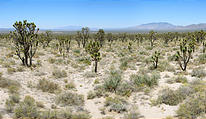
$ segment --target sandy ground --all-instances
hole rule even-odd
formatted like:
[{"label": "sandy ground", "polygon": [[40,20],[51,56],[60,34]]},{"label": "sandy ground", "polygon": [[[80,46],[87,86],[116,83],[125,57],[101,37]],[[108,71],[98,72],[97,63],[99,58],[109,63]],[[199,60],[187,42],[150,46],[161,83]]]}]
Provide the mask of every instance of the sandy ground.
[{"label": "sandy ground", "polygon": [[[7,68],[3,67],[3,65],[0,65],[0,70],[3,74],[3,77],[14,80],[18,81],[21,85],[20,94],[22,100],[27,94],[31,96],[37,101],[44,102],[45,109],[50,109],[52,104],[55,104],[55,99],[56,95],[51,93],[43,92],[34,87],[35,88],[28,87],[28,83],[29,83],[35,86],[37,84],[38,80],[44,78],[52,81],[59,84],[63,90],[65,85],[64,80],[73,81],[76,87],[76,91],[75,92],[79,94],[83,94],[85,99],[85,104],[84,108],[89,111],[92,116],[92,119],[99,119],[103,117],[110,116],[117,118],[121,118],[124,114],[113,113],[109,113],[105,115],[101,114],[99,108],[104,107],[105,98],[101,97],[102,98],[96,98],[91,100],[87,100],[87,93],[95,88],[94,83],[95,79],[99,79],[100,81],[104,80],[107,76],[106,71],[113,65],[118,68],[119,66],[119,59],[117,55],[113,52],[105,53],[106,57],[102,58],[99,64],[98,70],[98,74],[96,77],[88,78],[84,76],[86,72],[91,72],[93,69],[93,65],[87,66],[84,71],[80,68],[75,68],[70,65],[59,64],[52,64],[48,62],[48,58],[52,57],[61,59],[61,57],[57,57],[50,52],[50,49],[45,50],[41,49],[38,52],[45,54],[38,57],[40,58],[35,58],[34,60],[40,59],[42,66],[38,67],[33,70],[27,68],[22,72],[16,72],[12,74],[7,74]],[[178,106],[171,106],[163,104],[156,106],[151,106],[151,99],[157,98],[158,92],[164,88],[168,87],[172,89],[176,89],[183,84],[179,83],[170,84],[166,83],[166,80],[174,76],[175,76],[174,72],[165,71],[160,73],[161,77],[159,80],[159,86],[155,87],[149,94],[145,94],[142,92],[133,93],[127,100],[132,105],[137,105],[139,110],[140,114],[144,116],[145,119],[157,119],[164,118],[170,116],[175,116],[175,112],[178,108]],[[7,119],[11,118],[14,115],[5,111],[5,101],[9,98],[9,94],[7,89],[0,88],[0,112],[2,112],[4,118]],[[123,76],[124,80],[129,80],[130,75],[138,72],[141,62],[137,62],[134,64],[135,70],[129,69],[123,72]],[[63,69],[68,73],[66,78],[55,79],[52,75],[53,70],[57,68],[62,70]],[[0,47],[0,58],[4,59],[8,52],[7,53],[8,48]],[[17,67],[22,63],[17,59],[12,58],[17,63],[13,67]],[[69,58],[73,61],[78,58],[70,54]],[[189,75],[185,75],[189,81],[194,78]],[[168,78],[165,78],[165,75],[168,75]],[[178,67],[178,65],[174,63],[175,66]],[[42,73],[44,75],[36,75]],[[192,72],[189,69],[188,72]],[[115,61],[116,63],[111,62]]]}]

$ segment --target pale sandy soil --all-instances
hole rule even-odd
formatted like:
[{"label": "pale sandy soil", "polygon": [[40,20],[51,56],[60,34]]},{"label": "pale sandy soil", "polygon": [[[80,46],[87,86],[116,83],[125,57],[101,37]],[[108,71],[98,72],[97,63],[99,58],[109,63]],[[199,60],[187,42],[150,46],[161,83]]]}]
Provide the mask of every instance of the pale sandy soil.
[{"label": "pale sandy soil", "polygon": [[[93,65],[89,66],[86,66],[84,70],[80,68],[74,68],[70,65],[59,64],[50,64],[47,58],[52,57],[61,59],[63,57],[57,57],[49,51],[52,49],[43,50],[42,47],[38,52],[45,54],[34,59],[34,64],[40,58],[42,66],[32,69],[27,68],[22,72],[16,72],[12,74],[7,74],[7,69],[0,64],[0,70],[3,74],[3,77],[14,80],[18,81],[21,85],[20,94],[22,100],[27,94],[31,96],[37,101],[44,102],[45,109],[50,109],[52,104],[55,104],[55,100],[56,94],[44,92],[35,88],[28,87],[29,82],[34,86],[38,83],[38,80],[44,78],[52,81],[59,84],[64,91],[64,84],[65,86],[64,80],[73,81],[76,87],[76,93],[84,95],[85,102],[84,109],[89,111],[93,119],[99,119],[103,117],[110,116],[117,118],[122,118],[124,114],[112,113],[106,113],[106,115],[101,114],[100,108],[104,107],[104,103],[105,99],[104,97],[87,100],[87,93],[95,88],[95,84],[94,83],[95,79],[100,79],[98,80],[103,81],[108,75],[106,71],[113,65],[118,69],[120,64],[119,62],[119,58],[116,53],[112,52],[106,52],[106,57],[103,57],[99,64],[98,71],[98,75],[95,77],[88,78],[84,76],[84,74],[93,70]],[[159,86],[155,87],[148,95],[143,92],[136,92],[131,95],[127,100],[131,105],[137,105],[139,110],[140,114],[144,116],[145,119],[157,119],[164,118],[170,116],[175,116],[175,112],[178,108],[178,106],[171,106],[163,104],[156,106],[151,106],[151,99],[156,99],[159,91],[166,87],[168,87],[172,89],[176,89],[183,84],[179,83],[170,84],[166,83],[166,80],[175,76],[174,72],[165,71],[160,73],[161,77],[159,80]],[[14,115],[9,113],[5,110],[5,101],[9,98],[9,94],[7,89],[0,88],[0,111],[5,119],[10,118]],[[131,74],[136,74],[138,71],[142,63],[141,62],[137,62],[133,65],[136,69],[133,70],[129,69],[123,72],[123,79],[128,81]],[[52,75],[53,70],[57,68],[62,70],[63,69],[68,73],[66,78],[55,79]],[[8,53],[8,48],[0,47],[0,58],[4,59]],[[73,54],[70,54],[69,57],[75,64],[75,61],[78,57],[73,56]],[[17,67],[22,63],[17,59],[12,59],[17,63],[13,67]],[[191,75],[185,75],[190,82],[195,77],[191,77]],[[171,65],[175,66],[176,69],[178,69],[176,62],[172,62]],[[38,76],[36,75],[40,73],[44,73],[44,75]],[[193,70],[191,69],[187,71],[189,73]],[[168,75],[169,77],[165,79],[165,75]],[[113,63],[114,60],[117,63]],[[61,109],[62,107],[57,106]]]}]

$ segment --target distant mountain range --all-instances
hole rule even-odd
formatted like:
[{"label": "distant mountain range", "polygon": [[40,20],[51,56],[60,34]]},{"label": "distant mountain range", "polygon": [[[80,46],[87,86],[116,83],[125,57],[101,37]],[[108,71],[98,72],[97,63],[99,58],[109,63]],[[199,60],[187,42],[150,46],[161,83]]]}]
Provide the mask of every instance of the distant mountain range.
[{"label": "distant mountain range", "polygon": [[[158,31],[189,31],[202,30],[206,30],[206,23],[194,24],[189,25],[185,26],[179,26],[175,25],[165,22],[157,22],[153,23],[143,24],[136,26],[135,26],[124,28],[104,28],[104,30],[109,32],[109,31],[113,32],[117,31],[118,32],[130,32],[147,31],[153,30]],[[82,26],[64,26],[66,27],[62,27],[51,29],[39,29],[43,31],[45,30],[60,31],[76,31],[81,30]],[[0,32],[7,32],[12,30],[12,28],[0,28]],[[91,31],[96,31],[100,28],[90,28]]]}]

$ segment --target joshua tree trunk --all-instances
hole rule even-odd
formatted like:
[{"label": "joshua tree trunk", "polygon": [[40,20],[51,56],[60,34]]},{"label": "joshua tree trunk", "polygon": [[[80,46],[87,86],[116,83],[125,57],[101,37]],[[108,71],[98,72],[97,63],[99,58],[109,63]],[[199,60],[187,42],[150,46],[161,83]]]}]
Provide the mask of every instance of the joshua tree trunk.
[{"label": "joshua tree trunk", "polygon": [[95,73],[97,73],[97,67],[98,61],[95,61]]}]

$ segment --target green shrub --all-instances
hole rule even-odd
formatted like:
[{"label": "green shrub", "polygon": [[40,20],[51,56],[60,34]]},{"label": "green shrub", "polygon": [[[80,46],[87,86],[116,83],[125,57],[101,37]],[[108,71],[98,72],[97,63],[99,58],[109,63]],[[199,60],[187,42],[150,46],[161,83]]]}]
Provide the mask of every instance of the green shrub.
[{"label": "green shrub", "polygon": [[54,70],[52,73],[52,75],[56,78],[62,78],[67,77],[67,74],[65,70],[60,71],[62,70]]},{"label": "green shrub", "polygon": [[16,70],[15,68],[7,68],[7,69],[8,74],[12,74],[17,71]]},{"label": "green shrub", "polygon": [[20,102],[20,98],[19,94],[11,94],[13,95],[9,96],[9,99],[15,103],[19,103]]},{"label": "green shrub", "polygon": [[[10,90],[10,92],[13,92],[13,91],[11,91],[12,89],[15,89],[15,92],[18,92],[18,90],[20,89],[20,85],[19,82],[16,81],[14,81],[10,79],[6,79],[6,78],[0,77],[0,86],[1,88],[6,88]],[[11,88],[12,88],[12,89]]]},{"label": "green shrub", "polygon": [[50,57],[49,59],[48,57],[48,62],[52,64],[54,64],[56,61],[56,59]]},{"label": "green shrub", "polygon": [[128,67],[128,59],[124,58],[122,58],[121,60],[120,58],[120,63],[121,63],[119,68],[122,70],[126,70]]},{"label": "green shrub", "polygon": [[82,63],[87,65],[91,65],[91,61],[89,57],[80,57],[78,60],[79,63]]},{"label": "green shrub", "polygon": [[191,75],[194,77],[202,78],[206,76],[206,71],[202,68],[195,68],[194,70],[193,68]]},{"label": "green shrub", "polygon": [[87,113],[89,112],[78,112],[73,114],[71,119],[90,119],[92,117]]},{"label": "green shrub", "polygon": [[96,97],[96,93],[92,91],[89,91],[87,95],[87,99],[94,99]]},{"label": "green shrub", "polygon": [[168,88],[166,88],[160,91],[158,96],[157,103],[162,104],[162,103],[170,105],[176,105],[180,103],[190,95],[195,92],[194,91],[192,88],[185,86],[183,86],[181,87],[176,90],[172,90]]},{"label": "green shrub", "polygon": [[[59,113],[55,110],[45,110],[47,111],[42,111],[39,117],[43,119],[57,119],[59,115],[56,115]],[[69,117],[68,119],[70,119]],[[60,115],[60,117],[61,117],[61,116]],[[62,117],[62,119],[63,119],[63,118]],[[65,117],[65,119],[66,119],[66,118]]]},{"label": "green shrub", "polygon": [[57,104],[60,104],[66,106],[83,106],[84,104],[84,96],[83,95],[79,95],[75,93],[68,92],[64,92],[66,93],[63,93],[58,96],[57,96],[56,100]]},{"label": "green shrub", "polygon": [[163,104],[162,103],[170,105],[177,105],[178,104],[182,101],[181,96],[180,98],[176,91],[172,90],[168,88],[164,89],[159,92],[158,100],[157,98],[159,104]]},{"label": "green shrub", "polygon": [[44,108],[45,107],[43,102],[37,101],[36,103],[37,107]]},{"label": "green shrub", "polygon": [[7,99],[5,105],[6,110],[11,113],[12,112],[13,112],[15,105],[14,101],[9,99]]},{"label": "green shrub", "polygon": [[186,77],[181,76],[177,76],[179,77],[175,78],[175,82],[178,83],[187,83],[188,82]]},{"label": "green shrub", "polygon": [[110,77],[109,75],[108,79],[106,79],[103,85],[104,85],[105,90],[110,91],[111,92],[116,91],[117,87],[120,85],[122,78],[121,72],[120,71],[112,70],[110,72]]},{"label": "green shrub", "polygon": [[181,118],[192,119],[194,119],[198,117],[198,116],[205,115],[206,111],[206,92],[200,92],[198,93],[193,95],[187,99],[186,100],[183,104],[180,105],[176,113],[177,113],[177,116]]},{"label": "green shrub", "polygon": [[70,89],[74,89],[75,87],[75,85],[73,81],[70,82],[65,85],[65,88]]},{"label": "green shrub", "polygon": [[123,96],[125,96],[129,97],[133,91],[134,89],[133,90],[132,84],[129,83],[131,82],[126,82],[122,83],[118,86],[116,90],[116,94]]},{"label": "green shrub", "polygon": [[105,106],[108,107],[109,107],[109,111],[111,112],[112,111],[119,113],[121,113],[127,111],[127,103],[124,99],[116,97],[112,98],[113,97],[107,97],[105,102]]},{"label": "green shrub", "polygon": [[168,60],[171,61],[177,61],[176,54],[175,54],[168,56]]},{"label": "green shrub", "polygon": [[37,88],[43,91],[43,92],[56,93],[54,92],[60,90],[60,89],[59,85],[55,83],[45,79],[42,79],[38,81],[40,82],[37,84]]},{"label": "green shrub", "polygon": [[148,86],[149,87],[153,87],[157,85],[158,85],[158,80],[160,77],[161,76],[157,73],[153,73],[150,77],[148,74],[144,74],[136,75],[134,74],[130,76],[130,80],[132,81],[135,86],[139,88],[140,87]]},{"label": "green shrub", "polygon": [[39,115],[36,104],[34,98],[30,97],[31,96],[26,96],[23,101],[24,102],[20,102],[20,103],[15,109],[15,114],[16,118],[22,118],[20,117],[24,118],[23,117],[35,118],[39,116]]},{"label": "green shrub", "polygon": [[139,112],[135,111],[132,111],[124,115],[124,119],[137,119],[142,118],[142,117]]},{"label": "green shrub", "polygon": [[201,54],[200,56],[199,54],[198,60],[200,64],[205,64],[206,62],[206,54]]},{"label": "green shrub", "polygon": [[98,75],[94,72],[89,71],[84,73],[84,77],[88,78],[92,78],[97,76]]}]

